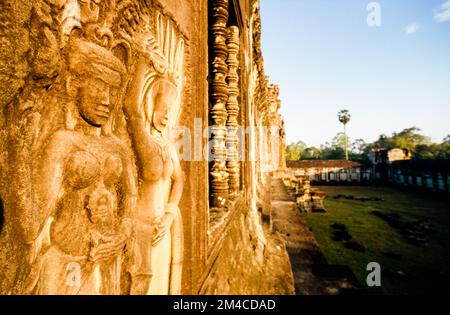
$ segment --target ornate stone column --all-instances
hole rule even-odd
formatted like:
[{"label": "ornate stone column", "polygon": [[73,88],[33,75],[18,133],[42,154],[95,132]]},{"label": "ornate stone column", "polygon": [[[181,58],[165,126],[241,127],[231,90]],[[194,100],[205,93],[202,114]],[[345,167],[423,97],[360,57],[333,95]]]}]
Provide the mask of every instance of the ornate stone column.
[{"label": "ornate stone column", "polygon": [[212,107],[210,111],[210,116],[212,121],[211,140],[212,165],[210,170],[211,198],[211,207],[223,207],[228,197],[229,186],[228,185],[228,173],[226,167],[226,131],[227,114],[226,105],[228,98],[228,86],[226,80],[228,69],[226,62],[227,56],[227,49],[226,40],[227,36],[228,4],[228,0],[212,0],[212,32],[214,37],[212,70],[213,74],[212,91]]},{"label": "ornate stone column", "polygon": [[228,114],[228,119],[226,124],[227,128],[227,137],[226,141],[227,149],[227,168],[229,175],[229,195],[235,195],[239,192],[240,184],[240,171],[239,162],[238,141],[239,143],[238,132],[239,125],[238,122],[238,117],[240,108],[238,98],[240,93],[239,86],[239,78],[238,73],[239,61],[238,57],[239,51],[239,28],[236,26],[230,26],[228,29],[227,43],[228,51],[228,57],[227,61],[228,67],[228,74],[227,78],[228,86],[228,100],[226,107]]}]

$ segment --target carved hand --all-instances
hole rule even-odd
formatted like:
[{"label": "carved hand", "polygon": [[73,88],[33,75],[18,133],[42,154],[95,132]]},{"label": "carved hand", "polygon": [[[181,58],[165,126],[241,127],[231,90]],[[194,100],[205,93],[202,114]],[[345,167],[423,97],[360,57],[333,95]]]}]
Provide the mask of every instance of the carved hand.
[{"label": "carved hand", "polygon": [[90,258],[93,262],[100,262],[111,258],[120,255],[124,248],[126,243],[127,239],[125,235],[120,235],[116,236],[103,238],[101,242],[96,246],[91,249]]},{"label": "carved hand", "polygon": [[165,213],[160,222],[156,225],[155,229],[155,233],[153,237],[153,246],[156,246],[164,237],[168,232],[169,234],[174,219],[174,215],[171,213]]},{"label": "carved hand", "polygon": [[108,207],[100,207],[90,208],[88,205],[87,209],[91,223],[92,222],[98,223],[108,220],[110,215]]},{"label": "carved hand", "polygon": [[167,67],[167,61],[162,52],[156,40],[153,35],[148,32],[142,32],[144,33],[139,33],[135,35],[134,44],[136,48],[142,56],[144,56],[147,62],[153,64],[156,70],[161,73],[165,71]]},{"label": "carved hand", "polygon": [[140,101],[139,96],[141,95],[146,76],[147,76],[150,70],[150,66],[152,63],[157,71],[162,72],[167,68],[167,62],[165,58],[162,54],[155,38],[150,33],[138,33],[133,41],[133,45],[138,52],[138,55],[132,79],[128,88],[127,95],[128,95],[124,102],[123,110],[125,115],[129,118],[132,117],[140,119],[141,115],[140,110]]}]

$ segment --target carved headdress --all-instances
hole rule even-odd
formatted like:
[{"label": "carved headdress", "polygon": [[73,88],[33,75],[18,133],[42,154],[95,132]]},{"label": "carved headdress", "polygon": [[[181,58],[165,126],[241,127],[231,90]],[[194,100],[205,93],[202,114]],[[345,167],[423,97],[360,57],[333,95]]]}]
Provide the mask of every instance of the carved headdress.
[{"label": "carved headdress", "polygon": [[70,72],[77,75],[99,78],[106,83],[119,88],[123,82],[123,75],[127,72],[122,62],[116,57],[115,57],[111,51],[96,44],[79,39],[74,39],[70,45],[70,49],[68,59],[68,64]]},{"label": "carved headdress", "polygon": [[142,92],[140,98],[140,104],[142,104],[144,112],[146,113],[147,119],[151,119],[151,113],[153,110],[153,104],[154,97],[158,92],[159,87],[163,85],[171,85],[176,91],[176,98],[171,106],[169,110],[169,127],[173,127],[176,123],[179,114],[181,103],[181,99],[183,87],[184,55],[184,40],[177,34],[171,21],[161,15],[157,15],[157,27],[156,38],[157,44],[155,48],[157,50],[156,54],[163,57],[164,61],[164,65],[154,63],[154,70],[149,72],[146,76]]}]

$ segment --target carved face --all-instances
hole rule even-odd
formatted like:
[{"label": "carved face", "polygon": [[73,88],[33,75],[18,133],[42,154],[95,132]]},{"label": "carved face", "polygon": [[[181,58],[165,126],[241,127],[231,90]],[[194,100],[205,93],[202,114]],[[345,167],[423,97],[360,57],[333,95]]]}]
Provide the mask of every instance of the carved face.
[{"label": "carved face", "polygon": [[86,78],[83,83],[80,90],[80,99],[78,103],[79,111],[82,117],[89,123],[95,126],[100,127],[107,123],[114,105],[111,99],[114,94],[115,89],[106,83],[99,79],[91,78]]},{"label": "carved face", "polygon": [[154,99],[154,108],[152,120],[152,124],[155,129],[159,132],[163,132],[167,125],[169,119],[168,115],[169,109],[171,105],[176,99],[177,91],[174,86],[167,82],[163,82],[158,85],[156,95]]}]

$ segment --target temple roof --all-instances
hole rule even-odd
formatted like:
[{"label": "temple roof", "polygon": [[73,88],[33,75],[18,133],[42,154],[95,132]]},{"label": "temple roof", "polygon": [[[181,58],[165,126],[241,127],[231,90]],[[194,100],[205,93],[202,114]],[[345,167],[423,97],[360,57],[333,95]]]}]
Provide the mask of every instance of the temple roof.
[{"label": "temple roof", "polygon": [[287,161],[287,167],[292,168],[331,168],[335,167],[342,168],[349,168],[364,167],[365,165],[364,163],[355,161],[345,160],[300,160],[298,161]]}]

